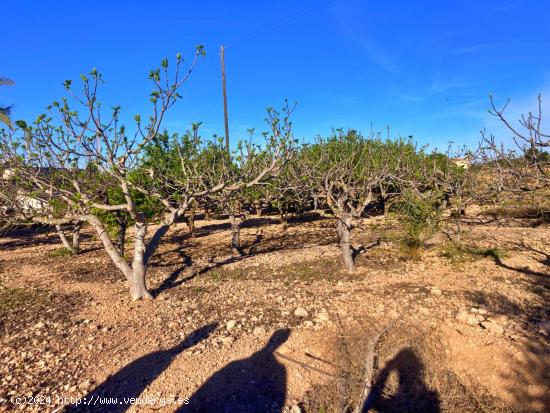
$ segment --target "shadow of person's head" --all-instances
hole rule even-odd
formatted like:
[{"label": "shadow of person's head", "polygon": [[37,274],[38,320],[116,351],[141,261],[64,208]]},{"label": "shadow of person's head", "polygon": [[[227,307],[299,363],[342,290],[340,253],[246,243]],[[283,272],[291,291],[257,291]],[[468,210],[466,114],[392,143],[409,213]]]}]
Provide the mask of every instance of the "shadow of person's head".
[{"label": "shadow of person's head", "polygon": [[291,334],[291,330],[287,328],[283,328],[275,331],[270,338],[262,350],[262,351],[273,352],[283,344],[287,341]]},{"label": "shadow of person's head", "polygon": [[[438,393],[429,389],[425,382],[425,371],[424,366],[420,358],[414,350],[410,348],[405,348],[397,353],[391,360],[389,360],[380,372],[376,381],[373,386],[373,391],[369,400],[363,412],[367,412],[370,407],[374,407],[381,412],[399,412],[416,411],[428,413],[436,413],[440,411],[440,402]],[[392,372],[396,373],[395,391],[384,391],[388,384]]]},{"label": "shadow of person's head", "polygon": [[203,413],[207,412],[226,413],[240,412],[245,413],[281,413],[285,407],[286,393],[287,373],[285,366],[279,362],[273,353],[278,348],[290,338],[291,330],[286,328],[275,331],[263,347],[248,357],[231,362],[210,376],[190,398],[188,405],[182,407],[179,411],[189,413]]}]

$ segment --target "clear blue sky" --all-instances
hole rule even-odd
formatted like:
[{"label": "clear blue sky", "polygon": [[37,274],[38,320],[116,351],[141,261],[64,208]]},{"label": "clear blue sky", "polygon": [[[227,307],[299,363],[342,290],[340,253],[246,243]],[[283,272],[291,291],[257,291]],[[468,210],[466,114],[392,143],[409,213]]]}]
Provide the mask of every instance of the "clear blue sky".
[{"label": "clear blue sky", "polygon": [[426,0],[360,1],[356,0],[214,1],[43,1],[3,1],[0,16],[3,38],[0,56],[0,75],[14,79],[16,86],[0,88],[0,104],[14,104],[14,119],[34,119],[50,102],[63,96],[62,80],[69,79],[79,82],[79,75],[95,67],[102,72],[106,81],[102,94],[105,104],[119,104],[129,120],[136,113],[147,114],[149,86],[146,74],[165,57],[173,58],[178,51],[191,58],[196,44],[204,44],[207,54],[183,90],[184,99],[172,111],[165,126],[172,131],[185,128],[192,120],[205,122],[204,134],[224,134],[218,47],[225,43],[232,142],[243,135],[248,127],[261,128],[266,106],[279,106],[286,97],[299,103],[294,118],[296,136],[306,139],[329,132],[331,127],[352,127],[366,131],[373,121],[375,129],[383,130],[388,124],[395,135],[412,135],[421,142],[443,147],[448,140],[473,145],[482,126],[496,127],[486,114],[489,92],[500,99],[513,98],[512,114],[531,108],[537,93],[550,91],[550,2],[546,0],[476,0],[446,1]]}]

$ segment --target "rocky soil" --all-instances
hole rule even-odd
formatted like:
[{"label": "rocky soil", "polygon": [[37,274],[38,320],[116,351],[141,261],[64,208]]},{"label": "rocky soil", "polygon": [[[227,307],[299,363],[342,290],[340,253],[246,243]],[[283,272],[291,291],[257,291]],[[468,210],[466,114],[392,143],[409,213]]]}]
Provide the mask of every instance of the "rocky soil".
[{"label": "rocky soil", "polygon": [[[132,411],[176,411],[201,388],[208,389],[216,372],[230,372],[234,361],[241,360],[256,373],[269,366],[283,366],[282,408],[290,412],[308,411],[313,389],[332,384],[346,369],[338,348],[374,334],[389,323],[399,324],[399,336],[382,344],[393,351],[407,348],[420,336],[436,338],[442,355],[438,360],[465,390],[461,394],[478,395],[461,404],[455,400],[457,396],[435,379],[425,383],[445,411],[520,411],[550,411],[550,355],[550,316],[548,307],[550,271],[549,228],[543,225],[530,227],[525,223],[466,224],[462,242],[465,247],[458,250],[441,235],[419,256],[410,254],[399,245],[399,229],[380,218],[368,218],[354,235],[355,242],[369,247],[359,259],[358,274],[342,273],[332,221],[325,219],[283,224],[272,218],[255,220],[243,229],[244,257],[235,257],[230,253],[227,221],[199,221],[197,237],[191,239],[183,223],[171,231],[152,263],[148,283],[157,298],[150,302],[131,302],[124,281],[88,229],[80,256],[65,256],[54,234],[22,232],[0,239],[0,381],[0,410],[63,411],[71,398],[105,395],[149,398],[149,403],[132,404]],[[291,334],[272,348],[273,338],[287,333]],[[274,404],[265,411],[274,411],[281,406]],[[103,411],[124,411],[110,406]],[[429,371],[430,358],[422,360]]]}]

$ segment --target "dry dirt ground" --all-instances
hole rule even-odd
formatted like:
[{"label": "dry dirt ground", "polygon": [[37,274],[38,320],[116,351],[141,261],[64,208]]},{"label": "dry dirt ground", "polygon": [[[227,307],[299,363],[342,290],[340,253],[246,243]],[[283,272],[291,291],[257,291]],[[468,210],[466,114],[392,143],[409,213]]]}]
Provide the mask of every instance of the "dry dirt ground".
[{"label": "dry dirt ground", "polygon": [[[550,279],[550,227],[519,221],[464,222],[463,249],[455,248],[440,235],[421,255],[403,249],[398,243],[399,229],[380,218],[367,218],[354,234],[355,242],[367,245],[367,251],[359,257],[357,275],[342,273],[332,220],[314,219],[284,224],[270,217],[250,221],[242,231],[245,256],[232,257],[229,247],[230,233],[227,221],[197,221],[198,235],[192,239],[183,223],[170,231],[152,263],[147,282],[157,298],[153,301],[131,302],[125,282],[88,228],[80,256],[65,256],[54,234],[23,231],[0,239],[0,410],[55,411],[85,410],[83,400],[77,409],[63,405],[72,398],[85,397],[91,411],[317,412],[340,408],[357,399],[367,340],[388,325],[388,331],[377,345],[375,411],[550,411],[550,316],[548,306]],[[246,402],[257,404],[248,411]],[[129,403],[124,397],[140,399]]]}]

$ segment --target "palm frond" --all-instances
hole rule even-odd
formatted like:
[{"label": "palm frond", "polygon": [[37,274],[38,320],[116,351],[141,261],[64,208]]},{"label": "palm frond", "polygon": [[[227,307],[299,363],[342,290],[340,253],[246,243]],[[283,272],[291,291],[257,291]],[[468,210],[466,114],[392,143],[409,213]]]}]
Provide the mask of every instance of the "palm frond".
[{"label": "palm frond", "polygon": [[11,129],[13,129],[13,125],[10,116],[12,106],[10,106],[4,107],[0,106],[0,123],[4,123],[5,124]]},{"label": "palm frond", "polygon": [[12,123],[10,117],[2,110],[5,108],[0,108],[0,123],[4,123],[5,124],[11,129],[13,129]]},{"label": "palm frond", "polygon": [[0,113],[2,113],[4,115],[9,117],[11,114],[11,112],[12,106],[10,106],[4,107],[0,106]]},{"label": "palm frond", "polygon": [[0,85],[6,85],[10,86],[15,84],[15,82],[8,78],[2,77],[0,77]]}]

